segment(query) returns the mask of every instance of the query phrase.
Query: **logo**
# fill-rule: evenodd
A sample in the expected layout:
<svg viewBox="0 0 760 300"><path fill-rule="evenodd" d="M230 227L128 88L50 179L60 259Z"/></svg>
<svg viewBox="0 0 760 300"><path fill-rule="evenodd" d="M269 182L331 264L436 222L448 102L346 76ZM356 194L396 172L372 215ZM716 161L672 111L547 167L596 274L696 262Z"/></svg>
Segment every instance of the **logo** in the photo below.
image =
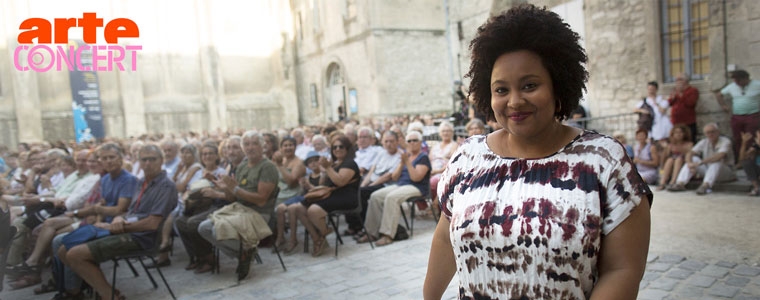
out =
<svg viewBox="0 0 760 300"><path fill-rule="evenodd" d="M130 70L137 71L137 51L142 50L142 45L118 45L119 38L139 38L139 29L136 23L127 18L117 18L108 22L103 26L104 22L102 18L98 18L96 13L86 12L79 18L55 18L52 25L48 20L40 18L31 18L24 20L18 28L23 31L18 36L17 40L19 44L14 51L14 67L19 71L25 71L46 72L52 69L59 71L63 69L85 71L112 71L114 67L120 71ZM71 28L82 28L84 45L69 39L68 35ZM103 37L106 44L99 44L97 34L98 28L103 28ZM130 57L130 64L124 59Z"/></svg>

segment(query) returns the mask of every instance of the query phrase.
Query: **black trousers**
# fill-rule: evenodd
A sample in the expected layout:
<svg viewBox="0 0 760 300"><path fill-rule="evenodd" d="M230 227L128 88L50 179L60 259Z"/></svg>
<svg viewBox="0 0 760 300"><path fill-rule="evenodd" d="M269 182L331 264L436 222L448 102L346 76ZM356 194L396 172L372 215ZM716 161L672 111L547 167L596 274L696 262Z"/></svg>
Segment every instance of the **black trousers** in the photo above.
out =
<svg viewBox="0 0 760 300"><path fill-rule="evenodd" d="M351 215L346 215L345 218L347 223L349 227L352 231L356 232L360 231L363 227L362 221L366 218L367 211L368 201L372 193L384 187L384 185L378 185L374 186L360 187L360 198L362 209L361 216Z"/></svg>

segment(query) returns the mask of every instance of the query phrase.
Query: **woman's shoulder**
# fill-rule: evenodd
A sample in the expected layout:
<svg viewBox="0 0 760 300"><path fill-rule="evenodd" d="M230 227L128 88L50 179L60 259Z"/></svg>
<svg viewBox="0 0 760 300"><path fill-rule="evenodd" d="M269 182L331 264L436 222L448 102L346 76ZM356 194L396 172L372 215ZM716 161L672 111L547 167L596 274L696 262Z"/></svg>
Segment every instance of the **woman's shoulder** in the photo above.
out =
<svg viewBox="0 0 760 300"><path fill-rule="evenodd" d="M605 157L605 158L618 159L625 154L625 147L618 141L611 137L592 130L585 130L581 134L562 151L568 154L589 155L599 155Z"/></svg>

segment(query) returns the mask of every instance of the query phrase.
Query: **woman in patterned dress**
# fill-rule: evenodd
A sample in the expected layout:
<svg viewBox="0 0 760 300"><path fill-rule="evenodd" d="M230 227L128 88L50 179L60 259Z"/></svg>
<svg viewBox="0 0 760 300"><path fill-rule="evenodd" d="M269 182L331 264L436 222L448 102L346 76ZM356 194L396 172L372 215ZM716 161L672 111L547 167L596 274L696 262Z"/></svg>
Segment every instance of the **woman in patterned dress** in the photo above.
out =
<svg viewBox="0 0 760 300"><path fill-rule="evenodd" d="M478 29L478 34L471 43L472 55L470 92L478 109L503 128L485 136L471 137L460 146L440 179L439 192L442 214L434 235L424 289L425 299L440 299L455 273L459 277L459 299L635 299L645 267L649 241L649 204L652 194L620 144L610 137L594 132L566 126L561 123L577 106L587 79L585 50L578 44L579 36L553 12L530 5L521 5L492 18Z"/></svg>

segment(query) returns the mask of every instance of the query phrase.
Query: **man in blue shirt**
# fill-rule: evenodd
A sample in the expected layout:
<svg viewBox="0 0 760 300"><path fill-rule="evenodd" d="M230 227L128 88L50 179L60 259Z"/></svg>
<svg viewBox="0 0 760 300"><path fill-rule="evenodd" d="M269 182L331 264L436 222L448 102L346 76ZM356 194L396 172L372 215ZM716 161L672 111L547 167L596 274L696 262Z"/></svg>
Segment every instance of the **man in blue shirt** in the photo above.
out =
<svg viewBox="0 0 760 300"><path fill-rule="evenodd" d="M123 216L118 216L110 223L96 223L95 226L110 231L109 236L76 246L67 251L63 248L59 249L59 256L64 263L72 269L88 283L104 299L112 298L111 287L99 267L98 263L135 252L154 248L158 240L158 231L163 221L175 207L178 201L178 194L174 183L168 179L166 172L160 169L163 162L163 155L160 149L154 145L146 145L140 151L140 162L145 174L145 179L139 181L128 212ZM117 299L121 296L117 290Z"/></svg>

